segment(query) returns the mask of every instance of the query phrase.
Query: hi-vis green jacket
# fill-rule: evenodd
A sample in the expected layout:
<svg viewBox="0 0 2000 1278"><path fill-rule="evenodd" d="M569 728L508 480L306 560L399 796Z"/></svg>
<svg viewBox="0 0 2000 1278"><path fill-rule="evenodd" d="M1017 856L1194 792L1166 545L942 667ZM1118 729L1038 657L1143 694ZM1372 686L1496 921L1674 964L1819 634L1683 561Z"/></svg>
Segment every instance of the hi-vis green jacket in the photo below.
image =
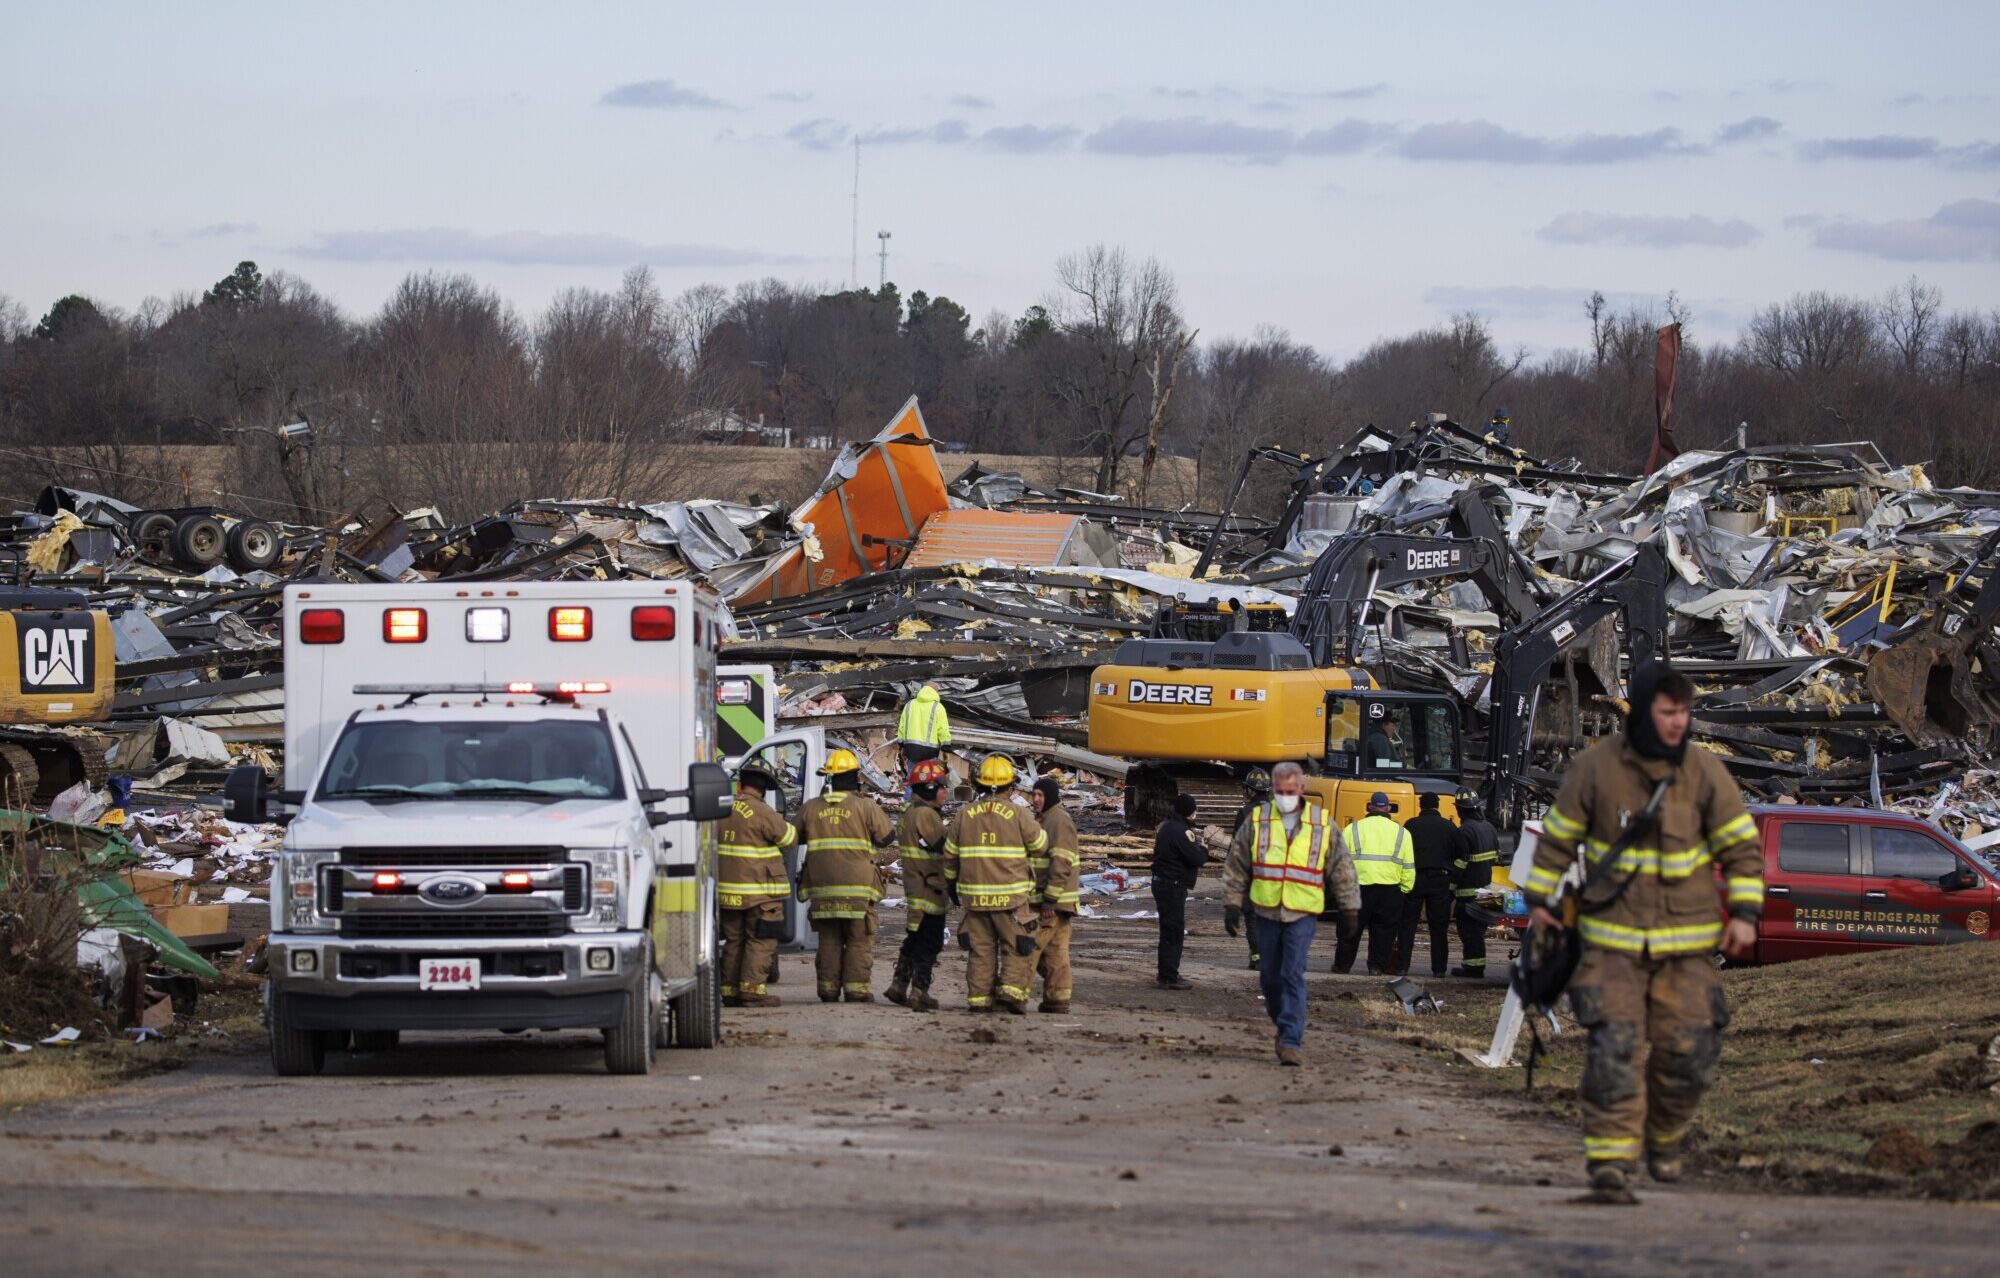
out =
<svg viewBox="0 0 2000 1278"><path fill-rule="evenodd" d="M1680 765L1639 755L1621 734L1592 746L1574 760L1553 807L1546 816L1524 893L1532 904L1547 905L1580 851L1590 867L1600 861L1645 806L1658 780L1671 778L1652 828L1625 851L1590 894L1592 900L1604 898L1629 876L1631 882L1611 907L1579 916L1584 941L1620 953L1665 956L1712 953L1720 941L1722 922L1713 866L1720 863L1728 914L1755 922L1761 915L1764 887L1761 848L1756 827L1731 776L1718 758L1691 742Z"/></svg>

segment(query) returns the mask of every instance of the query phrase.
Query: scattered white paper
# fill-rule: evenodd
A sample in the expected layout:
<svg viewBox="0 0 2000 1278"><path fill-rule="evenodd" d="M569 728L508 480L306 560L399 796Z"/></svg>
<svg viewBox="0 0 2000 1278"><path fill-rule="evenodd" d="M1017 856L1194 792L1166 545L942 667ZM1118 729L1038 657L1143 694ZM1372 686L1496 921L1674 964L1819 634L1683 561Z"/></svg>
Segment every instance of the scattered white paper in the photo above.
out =
<svg viewBox="0 0 2000 1278"><path fill-rule="evenodd" d="M75 1041L81 1037L80 1031L74 1027L65 1027L50 1036L38 1041L44 1045L56 1045L67 1044Z"/></svg>
<svg viewBox="0 0 2000 1278"><path fill-rule="evenodd" d="M230 904L248 902L255 899L248 890L233 886L226 886L221 897L223 903Z"/></svg>
<svg viewBox="0 0 2000 1278"><path fill-rule="evenodd" d="M132 1035L135 1042L144 1042L154 1040L163 1040L163 1035L156 1029L140 1026L128 1027L126 1032Z"/></svg>
<svg viewBox="0 0 2000 1278"><path fill-rule="evenodd" d="M194 866L193 858L187 857L174 862L166 871L177 877L184 878L192 877Z"/></svg>
<svg viewBox="0 0 2000 1278"><path fill-rule="evenodd" d="M0 1047L11 1053L24 1053L32 1051L32 1045L8 1040L0 1040Z"/></svg>

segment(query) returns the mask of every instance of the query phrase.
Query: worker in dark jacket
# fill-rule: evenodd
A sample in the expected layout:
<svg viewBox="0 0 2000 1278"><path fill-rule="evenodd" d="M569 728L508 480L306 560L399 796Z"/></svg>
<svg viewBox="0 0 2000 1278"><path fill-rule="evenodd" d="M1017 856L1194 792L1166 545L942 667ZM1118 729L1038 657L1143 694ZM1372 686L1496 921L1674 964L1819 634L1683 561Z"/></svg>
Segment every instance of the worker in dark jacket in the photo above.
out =
<svg viewBox="0 0 2000 1278"><path fill-rule="evenodd" d="M1186 901L1198 880L1199 869L1207 860L1207 850L1194 834L1191 820L1198 809L1193 795L1177 795L1174 804L1175 816L1162 823L1156 834L1152 866L1152 892L1159 914L1157 985L1162 989L1187 990L1193 986L1180 975L1180 964L1186 931Z"/></svg>
<svg viewBox="0 0 2000 1278"><path fill-rule="evenodd" d="M1236 814L1230 832L1232 838L1240 831L1256 807L1268 800L1272 789L1271 775L1264 767L1252 767L1245 775L1243 781L1245 800ZM1249 952L1248 970L1260 970L1260 955L1257 943L1257 933L1255 927L1243 927ZM1226 923L1224 928L1233 936L1240 926ZM1247 888L1240 906L1247 915L1248 901Z"/></svg>
<svg viewBox="0 0 2000 1278"><path fill-rule="evenodd" d="M1460 827L1440 814L1438 794L1428 792L1419 796L1419 814L1404 825L1411 839L1415 868L1415 883L1405 898L1394 972L1406 975L1410 970L1419 922L1427 918L1431 949L1430 957L1432 976L1444 977L1448 966L1454 871L1460 847Z"/></svg>
<svg viewBox="0 0 2000 1278"><path fill-rule="evenodd" d="M1462 965L1451 970L1453 976L1484 979L1486 967L1485 944L1489 921L1479 909L1475 900L1481 889L1489 886L1497 863L1498 837L1496 828L1485 818L1482 805L1476 797L1460 799L1459 857L1454 874L1455 921L1464 956Z"/></svg>

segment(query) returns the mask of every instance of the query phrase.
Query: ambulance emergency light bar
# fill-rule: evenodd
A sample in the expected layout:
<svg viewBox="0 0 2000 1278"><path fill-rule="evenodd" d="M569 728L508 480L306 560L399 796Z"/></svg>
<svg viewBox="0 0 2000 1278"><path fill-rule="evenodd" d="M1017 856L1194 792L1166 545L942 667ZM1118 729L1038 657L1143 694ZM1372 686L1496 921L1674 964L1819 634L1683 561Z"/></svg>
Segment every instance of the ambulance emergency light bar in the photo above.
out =
<svg viewBox="0 0 2000 1278"><path fill-rule="evenodd" d="M430 638L427 609L420 607L395 607L382 610L382 639L387 644L423 644ZM472 643L508 643L512 632L509 606L477 606L464 611L465 640ZM630 638L636 641L672 641L677 635L677 612L672 605L640 605L629 610ZM339 608L320 607L303 609L299 615L300 640L307 645L341 644L346 638L345 611ZM592 607L564 605L547 609L547 638L554 642L590 642L595 632Z"/></svg>

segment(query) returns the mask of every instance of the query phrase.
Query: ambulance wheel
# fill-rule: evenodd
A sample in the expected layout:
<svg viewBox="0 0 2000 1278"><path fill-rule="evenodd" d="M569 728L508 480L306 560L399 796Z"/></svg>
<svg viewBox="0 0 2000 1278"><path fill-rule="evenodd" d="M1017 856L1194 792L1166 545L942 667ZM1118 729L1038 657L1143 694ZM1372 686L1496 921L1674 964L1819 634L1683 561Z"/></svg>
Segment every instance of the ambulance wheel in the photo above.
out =
<svg viewBox="0 0 2000 1278"><path fill-rule="evenodd" d="M721 999L719 985L719 966L712 962L698 969L695 986L673 1001L673 1045L680 1048L712 1048L719 1045L721 1037Z"/></svg>
<svg viewBox="0 0 2000 1278"><path fill-rule="evenodd" d="M639 989L628 992L620 1023L605 1030L604 1053L608 1072L621 1075L642 1075L651 1073L656 1060L657 1040L656 1022L662 1010L659 977L649 967Z"/></svg>
<svg viewBox="0 0 2000 1278"><path fill-rule="evenodd" d="M270 1033L271 1056L274 1072L281 1076L307 1076L321 1073L325 1060L328 1036L321 1032L297 1028L290 1023L285 995L274 993L271 1004Z"/></svg>

